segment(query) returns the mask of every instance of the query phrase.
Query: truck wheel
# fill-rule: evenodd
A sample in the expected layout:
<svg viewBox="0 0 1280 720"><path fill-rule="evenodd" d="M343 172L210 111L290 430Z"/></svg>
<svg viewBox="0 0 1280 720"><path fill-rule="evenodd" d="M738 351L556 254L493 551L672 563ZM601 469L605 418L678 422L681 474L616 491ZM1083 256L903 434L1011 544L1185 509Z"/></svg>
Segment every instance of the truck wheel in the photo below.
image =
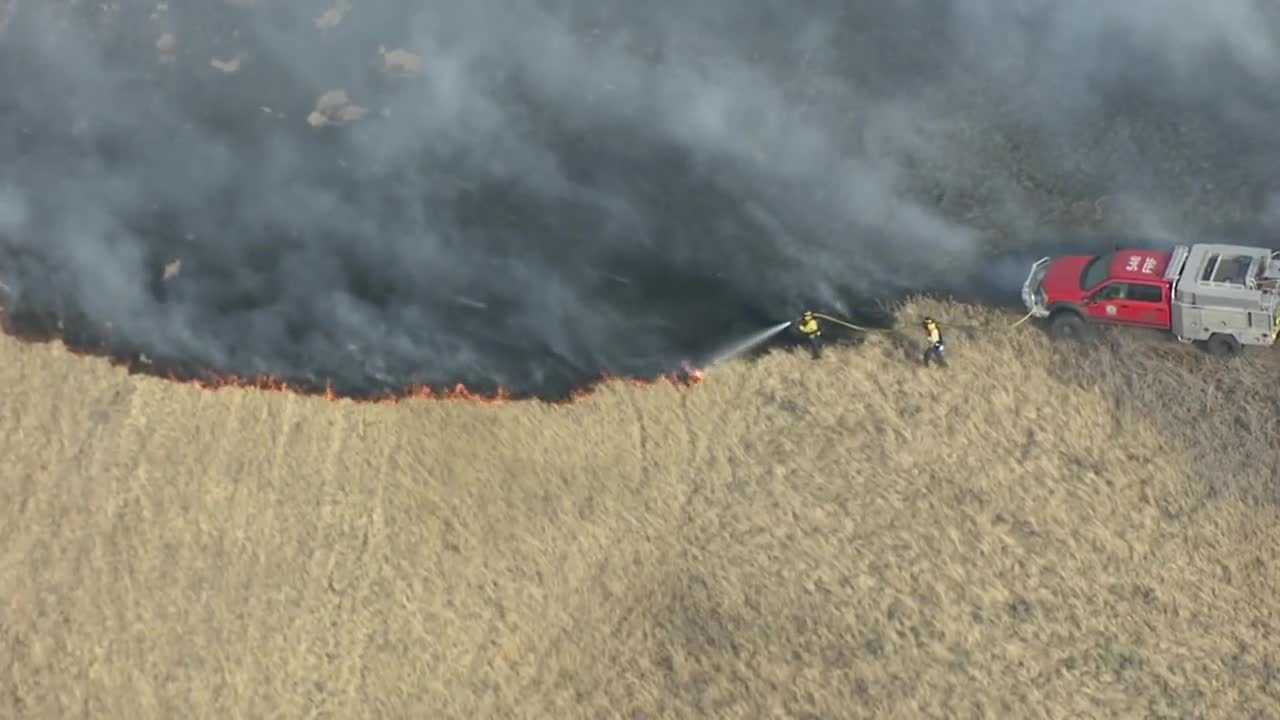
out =
<svg viewBox="0 0 1280 720"><path fill-rule="evenodd" d="M1239 341L1232 335L1227 334L1215 333L1208 340L1206 344L1206 348L1211 355L1222 358L1231 357L1237 355L1242 349Z"/></svg>
<svg viewBox="0 0 1280 720"><path fill-rule="evenodd" d="M1051 319L1049 325L1049 333L1054 340L1083 341L1088 338L1088 329L1083 319L1074 312L1066 311L1054 315Z"/></svg>

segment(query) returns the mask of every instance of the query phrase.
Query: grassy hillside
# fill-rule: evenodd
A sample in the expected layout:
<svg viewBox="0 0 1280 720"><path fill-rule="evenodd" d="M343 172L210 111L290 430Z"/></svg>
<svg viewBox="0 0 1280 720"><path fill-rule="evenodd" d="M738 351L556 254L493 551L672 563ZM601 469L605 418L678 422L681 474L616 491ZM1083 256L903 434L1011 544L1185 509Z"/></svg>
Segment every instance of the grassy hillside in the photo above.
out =
<svg viewBox="0 0 1280 720"><path fill-rule="evenodd" d="M614 383L573 406L416 402L379 406L249 391L210 392L126 373L61 349L0 338L0 468L0 716L13 717L888 717L1274 717L1280 714L1280 452L1276 444L1280 385L1266 352L1222 367L1187 349L1120 335L1088 350L1055 351L1031 328L1006 329L1013 318L964 306L907 307L906 322L923 309L943 317L953 337L952 369L935 373L918 368L915 337L886 335L811 363L803 353L717 367L694 389Z"/></svg>

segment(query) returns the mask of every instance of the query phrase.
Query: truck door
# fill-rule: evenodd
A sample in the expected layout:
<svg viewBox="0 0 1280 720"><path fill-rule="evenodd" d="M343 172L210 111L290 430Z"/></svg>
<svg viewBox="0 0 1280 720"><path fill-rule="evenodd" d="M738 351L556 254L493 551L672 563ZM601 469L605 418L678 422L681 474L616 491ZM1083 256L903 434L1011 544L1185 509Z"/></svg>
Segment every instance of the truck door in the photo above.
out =
<svg viewBox="0 0 1280 720"><path fill-rule="evenodd" d="M1171 321L1169 295L1170 287L1165 284L1131 283L1128 287L1120 312L1122 316L1120 321L1148 327L1168 329Z"/></svg>
<svg viewBox="0 0 1280 720"><path fill-rule="evenodd" d="M1114 282L1104 286L1092 295L1086 305L1086 311L1090 320L1095 322L1114 323L1122 321L1123 309L1127 287L1126 283Z"/></svg>

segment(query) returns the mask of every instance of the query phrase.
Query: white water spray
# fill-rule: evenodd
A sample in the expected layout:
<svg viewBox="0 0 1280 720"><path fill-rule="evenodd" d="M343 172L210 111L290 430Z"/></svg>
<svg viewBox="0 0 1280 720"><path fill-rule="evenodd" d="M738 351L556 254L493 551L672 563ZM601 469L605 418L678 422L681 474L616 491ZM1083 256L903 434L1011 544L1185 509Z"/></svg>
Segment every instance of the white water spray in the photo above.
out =
<svg viewBox="0 0 1280 720"><path fill-rule="evenodd" d="M792 324L788 320L760 331L748 337L729 345L713 354L705 365L710 366L735 357L763 343Z"/></svg>

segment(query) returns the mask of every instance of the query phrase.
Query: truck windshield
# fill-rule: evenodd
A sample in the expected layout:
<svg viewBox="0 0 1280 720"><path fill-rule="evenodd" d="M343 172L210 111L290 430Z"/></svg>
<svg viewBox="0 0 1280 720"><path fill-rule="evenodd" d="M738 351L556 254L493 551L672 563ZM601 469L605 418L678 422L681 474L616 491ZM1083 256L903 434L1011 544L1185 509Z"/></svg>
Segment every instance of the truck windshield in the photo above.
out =
<svg viewBox="0 0 1280 720"><path fill-rule="evenodd" d="M1081 289L1089 290L1097 286L1107 279L1115 252L1092 258L1085 267L1081 276Z"/></svg>

